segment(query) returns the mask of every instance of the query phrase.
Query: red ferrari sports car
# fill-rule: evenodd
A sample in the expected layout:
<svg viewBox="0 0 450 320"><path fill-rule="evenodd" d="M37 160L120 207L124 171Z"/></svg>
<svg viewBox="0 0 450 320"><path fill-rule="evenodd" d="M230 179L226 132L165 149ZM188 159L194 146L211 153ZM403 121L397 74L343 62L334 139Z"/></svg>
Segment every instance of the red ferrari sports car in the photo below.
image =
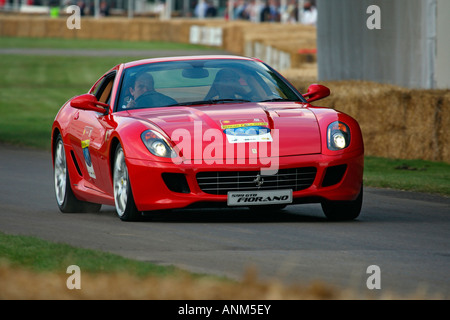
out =
<svg viewBox="0 0 450 320"><path fill-rule="evenodd" d="M52 126L52 145L55 193L58 207L63 212L94 212L100 210L102 204L115 206L118 215L123 221L137 220L147 211L203 206L247 207L254 210L279 210L290 204L305 203L321 203L325 216L333 220L351 220L359 216L362 204L363 186L364 147L360 127L352 117L336 110L314 106L309 103L330 95L329 89L321 85L311 85L306 94L300 94L288 81L272 68L258 59L225 55L221 56L194 56L146 59L117 65L103 75L86 94L70 98L59 111Z"/></svg>

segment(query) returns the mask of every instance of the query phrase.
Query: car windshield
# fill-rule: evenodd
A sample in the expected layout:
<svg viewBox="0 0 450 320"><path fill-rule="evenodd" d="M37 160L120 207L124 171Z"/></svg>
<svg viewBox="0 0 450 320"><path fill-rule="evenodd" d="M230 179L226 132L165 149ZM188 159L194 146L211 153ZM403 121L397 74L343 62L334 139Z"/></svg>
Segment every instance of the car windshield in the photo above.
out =
<svg viewBox="0 0 450 320"><path fill-rule="evenodd" d="M288 84L278 76L276 72L260 62L249 60L223 59L212 59L210 60L192 60L151 63L128 68L124 72L121 89L119 94L117 111L140 108L149 108L175 106L206 105L225 103L261 102L280 101L303 101L300 95Z"/></svg>

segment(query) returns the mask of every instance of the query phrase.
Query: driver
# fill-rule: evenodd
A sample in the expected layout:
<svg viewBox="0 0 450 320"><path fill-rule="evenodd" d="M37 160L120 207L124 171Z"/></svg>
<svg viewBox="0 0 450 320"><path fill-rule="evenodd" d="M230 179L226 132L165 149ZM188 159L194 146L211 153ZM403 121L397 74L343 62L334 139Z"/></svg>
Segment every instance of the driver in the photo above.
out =
<svg viewBox="0 0 450 320"><path fill-rule="evenodd" d="M158 92L154 88L154 80L151 74L144 72L142 72L135 75L134 82L132 79L129 89L129 91L132 97L127 103L126 108L135 108L152 107L156 107L165 106L178 103L175 100Z"/></svg>

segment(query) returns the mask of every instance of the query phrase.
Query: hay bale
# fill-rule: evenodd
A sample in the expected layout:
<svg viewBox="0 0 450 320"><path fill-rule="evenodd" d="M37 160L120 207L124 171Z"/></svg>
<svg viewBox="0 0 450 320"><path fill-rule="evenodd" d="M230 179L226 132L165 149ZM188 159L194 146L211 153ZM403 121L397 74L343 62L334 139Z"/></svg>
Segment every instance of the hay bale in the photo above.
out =
<svg viewBox="0 0 450 320"><path fill-rule="evenodd" d="M21 37L30 37L30 33L31 25L30 19L26 19L22 18L18 20L18 24L15 26L17 27L16 36Z"/></svg>
<svg viewBox="0 0 450 320"><path fill-rule="evenodd" d="M177 26L175 37L173 40L173 41L181 43L189 43L190 39L190 26L193 24L191 23L180 22Z"/></svg>
<svg viewBox="0 0 450 320"><path fill-rule="evenodd" d="M97 27L97 33L95 34L95 38L100 38L110 40L118 40L118 38L122 35L119 35L118 30L117 23L116 21L112 21L109 19L100 19L94 22Z"/></svg>
<svg viewBox="0 0 450 320"><path fill-rule="evenodd" d="M436 119L436 110L438 97L434 94L423 90L413 90L404 95L403 106L405 110L404 114L405 140L405 145L404 149L405 157L409 159L418 158L433 160L439 160L438 143L435 131L437 129L435 121Z"/></svg>
<svg viewBox="0 0 450 320"><path fill-rule="evenodd" d="M245 43L246 43L242 26L234 24L230 26L225 28L224 27L223 38L223 48L228 51L235 54L244 54Z"/></svg>
<svg viewBox="0 0 450 320"><path fill-rule="evenodd" d="M46 29L47 19L37 18L30 20L31 25L30 32L30 37L37 38L41 38L46 37Z"/></svg>
<svg viewBox="0 0 450 320"><path fill-rule="evenodd" d="M14 37L17 36L17 32L19 21L16 20L10 17L6 18L7 17L2 17L1 19L2 23L2 27L0 28L0 32L2 36Z"/></svg>
<svg viewBox="0 0 450 320"><path fill-rule="evenodd" d="M83 39L92 39L94 38L94 34L98 36L96 37L101 37L101 33L99 33L99 31L95 29L97 26L95 23L94 19L89 17L86 17L81 20L81 28L82 29L76 30L75 34L76 38Z"/></svg>
<svg viewBox="0 0 450 320"><path fill-rule="evenodd" d="M442 94L437 110L437 121L438 127L436 131L437 133L437 138L439 149L440 156L441 160L445 162L450 163L450 138L449 134L450 122L450 91L448 90Z"/></svg>
<svg viewBox="0 0 450 320"><path fill-rule="evenodd" d="M153 41L158 35L157 25L158 25L155 21L151 20L147 20L145 21L141 21L139 25L140 25L141 30L140 35L140 39L143 41Z"/></svg>
<svg viewBox="0 0 450 320"><path fill-rule="evenodd" d="M164 24L163 24L158 21L158 22L153 25L153 31L151 35L151 41L162 41L163 37L163 33L165 30L165 28Z"/></svg>
<svg viewBox="0 0 450 320"><path fill-rule="evenodd" d="M52 19L48 19L46 23L46 37L55 38L63 38L67 37L69 38L73 37L66 31L74 31L67 29L66 20L67 19L58 18L54 18Z"/></svg>
<svg viewBox="0 0 450 320"><path fill-rule="evenodd" d="M141 21L136 20L136 21L132 20L130 21L124 21L116 25L115 32L117 32L120 36L119 40L132 41L141 41L142 39L142 25Z"/></svg>
<svg viewBox="0 0 450 320"><path fill-rule="evenodd" d="M164 35L165 36L162 40L164 41L184 43L189 43L190 24L185 21L181 20L175 20L170 22L168 21L164 23L164 30L165 28Z"/></svg>

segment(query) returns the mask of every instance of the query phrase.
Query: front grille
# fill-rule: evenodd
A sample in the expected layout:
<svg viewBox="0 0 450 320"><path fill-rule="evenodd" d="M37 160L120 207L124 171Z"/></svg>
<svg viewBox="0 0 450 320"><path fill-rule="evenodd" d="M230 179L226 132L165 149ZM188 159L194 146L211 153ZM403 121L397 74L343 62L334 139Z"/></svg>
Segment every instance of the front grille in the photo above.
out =
<svg viewBox="0 0 450 320"><path fill-rule="evenodd" d="M209 172L202 172L197 174L197 182L202 191L209 194L220 195L226 195L228 191L270 190L291 189L297 191L309 188L313 184L317 171L316 167L307 167L303 168L298 168L278 170L277 174L273 175L261 175L261 171L231 171Z"/></svg>

